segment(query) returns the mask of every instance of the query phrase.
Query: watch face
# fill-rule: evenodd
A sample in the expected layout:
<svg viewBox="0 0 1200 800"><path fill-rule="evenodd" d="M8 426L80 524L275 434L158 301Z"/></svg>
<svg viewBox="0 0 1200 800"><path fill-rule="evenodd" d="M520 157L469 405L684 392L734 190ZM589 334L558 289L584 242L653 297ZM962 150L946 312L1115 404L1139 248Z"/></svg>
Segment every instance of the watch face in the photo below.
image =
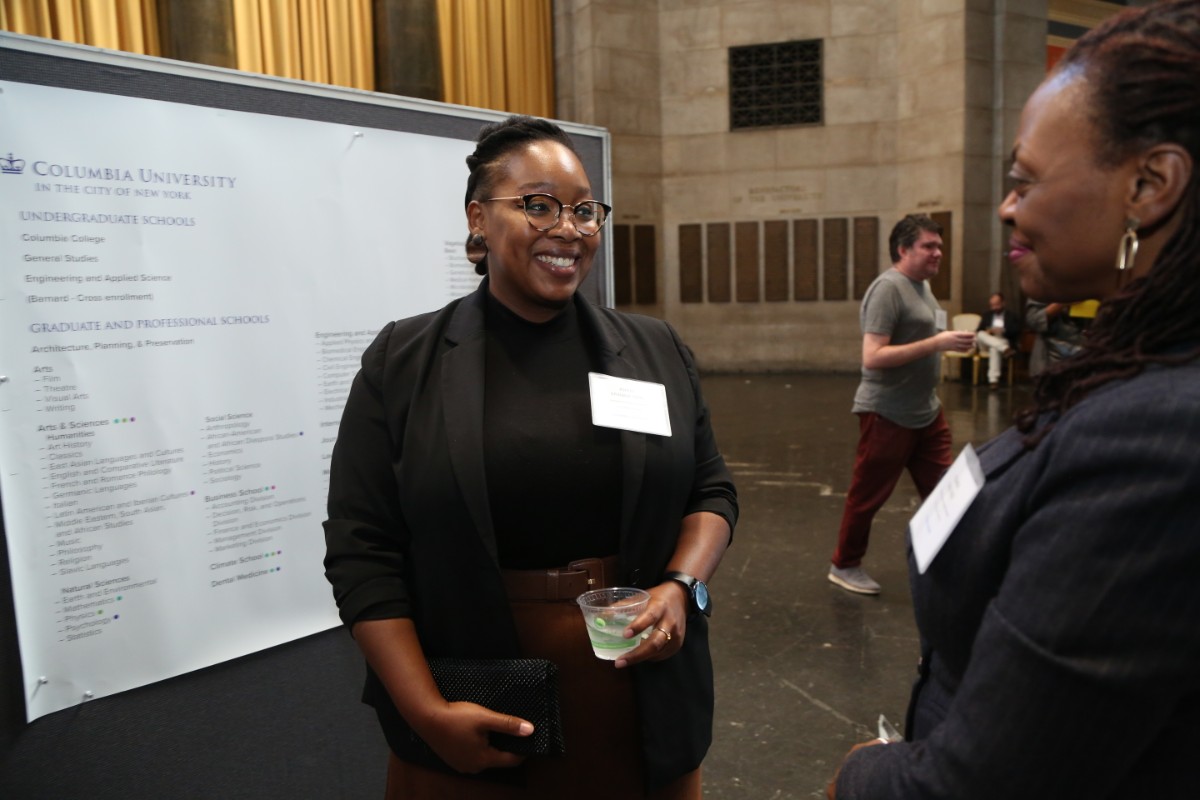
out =
<svg viewBox="0 0 1200 800"><path fill-rule="evenodd" d="M697 580L694 586L694 595L697 607L702 611L707 612L709 608L710 599L706 585L701 581Z"/></svg>

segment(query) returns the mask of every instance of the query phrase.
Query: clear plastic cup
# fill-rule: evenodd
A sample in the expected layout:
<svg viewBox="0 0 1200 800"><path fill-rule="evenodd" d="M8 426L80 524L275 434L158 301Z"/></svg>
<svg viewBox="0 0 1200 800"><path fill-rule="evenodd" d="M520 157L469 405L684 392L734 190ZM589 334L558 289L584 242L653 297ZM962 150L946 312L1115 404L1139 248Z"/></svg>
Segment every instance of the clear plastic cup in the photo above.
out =
<svg viewBox="0 0 1200 800"><path fill-rule="evenodd" d="M595 655L602 660L615 660L635 648L643 640L639 634L626 639L623 635L624 631L636 617L645 611L650 597L649 593L641 589L629 587L612 587L585 592L577 598Z"/></svg>

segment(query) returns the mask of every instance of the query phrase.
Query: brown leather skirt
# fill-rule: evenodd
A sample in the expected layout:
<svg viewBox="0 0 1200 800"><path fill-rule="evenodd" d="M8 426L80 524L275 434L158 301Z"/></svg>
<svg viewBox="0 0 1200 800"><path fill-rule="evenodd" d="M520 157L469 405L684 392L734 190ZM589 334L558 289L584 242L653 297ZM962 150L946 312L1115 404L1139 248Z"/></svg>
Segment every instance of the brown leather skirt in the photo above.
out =
<svg viewBox="0 0 1200 800"><path fill-rule="evenodd" d="M566 753L565 757L529 757L522 768L523 784L511 785L433 771L390 757L386 798L390 800L432 800L436 798L463 798L467 800L535 800L542 798L581 800L612 800L616 798L651 798L655 800L698 800L701 796L700 769L687 774L660 790L648 794L644 784L633 688L629 670L618 670L593 655L579 609L573 601L543 602L515 602L512 606L524 657L547 658L559 666L559 686Z"/></svg>

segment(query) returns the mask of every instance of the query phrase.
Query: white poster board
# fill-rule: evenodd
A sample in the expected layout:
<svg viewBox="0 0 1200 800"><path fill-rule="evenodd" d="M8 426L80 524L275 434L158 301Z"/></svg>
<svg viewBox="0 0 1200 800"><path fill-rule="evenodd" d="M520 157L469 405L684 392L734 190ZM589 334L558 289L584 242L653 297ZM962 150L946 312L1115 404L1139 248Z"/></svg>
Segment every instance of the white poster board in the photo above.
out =
<svg viewBox="0 0 1200 800"><path fill-rule="evenodd" d="M339 624L321 563L328 461L347 391L362 351L386 321L437 308L479 282L463 254L462 196L468 141L0 80L0 469L0 479L29 719L305 636Z"/></svg>

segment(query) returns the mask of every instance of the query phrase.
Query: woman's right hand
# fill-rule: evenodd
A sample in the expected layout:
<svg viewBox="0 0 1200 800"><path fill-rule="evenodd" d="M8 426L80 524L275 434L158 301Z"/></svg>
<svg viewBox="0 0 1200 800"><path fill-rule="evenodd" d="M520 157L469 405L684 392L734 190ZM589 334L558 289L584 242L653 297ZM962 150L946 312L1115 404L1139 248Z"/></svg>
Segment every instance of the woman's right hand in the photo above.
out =
<svg viewBox="0 0 1200 800"><path fill-rule="evenodd" d="M465 773L476 773L489 768L515 767L524 761L524 757L494 748L489 741L489 733L494 732L520 736L531 736L535 727L526 720L492 711L476 704L467 702L442 702L419 722L413 725L414 729L439 757L455 770Z"/></svg>
<svg viewBox="0 0 1200 800"><path fill-rule="evenodd" d="M412 620L404 618L365 620L354 624L352 634L401 715L418 735L449 765L460 772L475 773L488 768L518 766L524 758L490 746L488 734L493 731L518 736L530 736L535 729L529 721L493 711L473 703L446 701L439 691L428 667Z"/></svg>

